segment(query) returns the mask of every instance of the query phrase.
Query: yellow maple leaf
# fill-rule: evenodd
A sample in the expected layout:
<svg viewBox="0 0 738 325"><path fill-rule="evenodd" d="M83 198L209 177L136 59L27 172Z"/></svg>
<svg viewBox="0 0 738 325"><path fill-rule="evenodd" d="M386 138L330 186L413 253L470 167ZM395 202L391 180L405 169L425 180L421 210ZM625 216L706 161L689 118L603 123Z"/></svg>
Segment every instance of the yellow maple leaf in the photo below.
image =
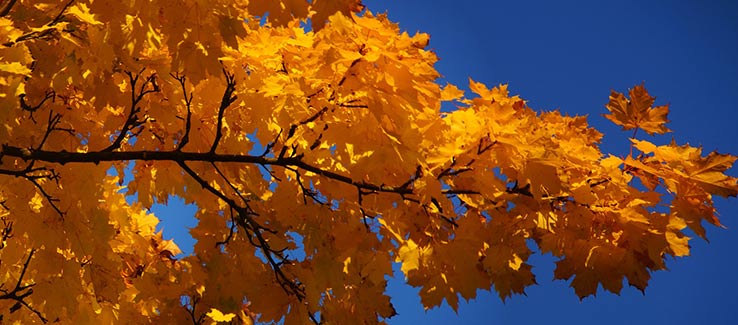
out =
<svg viewBox="0 0 738 325"><path fill-rule="evenodd" d="M11 62L9 63L0 63L0 71L5 72L16 74L25 75L29 75L31 71L31 70L24 65L17 62Z"/></svg>
<svg viewBox="0 0 738 325"><path fill-rule="evenodd" d="M704 189L710 193L719 195L725 197L733 197L738 196L738 179L724 174L725 171L732 166L737 157L734 156L712 152L707 157L696 159L692 168L688 169L689 177L694 180Z"/></svg>
<svg viewBox="0 0 738 325"><path fill-rule="evenodd" d="M32 211L37 213L40 212L41 207L43 207L43 198L37 191L34 196L29 202L29 207L30 207Z"/></svg>
<svg viewBox="0 0 738 325"><path fill-rule="evenodd" d="M402 263L401 269L407 278L410 271L417 270L423 264L423 260L432 253L432 247L420 247L411 239L404 239L402 235L394 230L392 228L385 220L379 218L379 223L401 244L395 261Z"/></svg>
<svg viewBox="0 0 738 325"><path fill-rule="evenodd" d="M464 91L459 89L458 87L452 84L447 84L443 89L441 92L441 100L444 101L451 101L456 100L463 97L464 95Z"/></svg>
<svg viewBox="0 0 738 325"><path fill-rule="evenodd" d="M311 9L314 13L312 17L312 29L317 31L323 28L328 18L334 14L339 12L347 17L351 17L351 12L359 12L364 8L360 0L318 0L312 2Z"/></svg>
<svg viewBox="0 0 738 325"><path fill-rule="evenodd" d="M67 11L70 15L77 17L80 21L85 22L89 24L96 25L102 25L103 23L95 19L95 15L91 13L87 5L83 3L80 3L70 7Z"/></svg>
<svg viewBox="0 0 738 325"><path fill-rule="evenodd" d="M738 178L728 176L724 172L731 167L738 157L712 152L705 157L701 157L702 148L687 145L679 146L673 142L669 145L657 146L647 141L632 140L636 148L646 154L653 153L653 157L647 161L658 161L660 164L652 165L644 164L629 158L627 163L655 176L663 177L667 175L661 170L669 166L673 166L674 170L679 176L684 177L695 183L709 193L725 197L738 196Z"/></svg>
<svg viewBox="0 0 738 325"><path fill-rule="evenodd" d="M206 315L216 322L230 322L235 316L235 314L231 313L224 314L219 310L211 307L210 312L209 311Z"/></svg>
<svg viewBox="0 0 738 325"><path fill-rule="evenodd" d="M407 276L411 270L417 270L421 264L421 260L424 250L417 245L413 240L407 240L402 247L399 248L398 254L397 261L402 263L401 269L403 273Z"/></svg>
<svg viewBox="0 0 738 325"><path fill-rule="evenodd" d="M664 126L668 122L667 117L669 109L668 104L652 108L655 98L651 97L643 85L638 85L629 90L630 99L626 98L622 93L611 91L610 100L606 106L610 113L603 116L614 123L621 126L626 130L638 128L642 129L651 135L669 132L672 131Z"/></svg>

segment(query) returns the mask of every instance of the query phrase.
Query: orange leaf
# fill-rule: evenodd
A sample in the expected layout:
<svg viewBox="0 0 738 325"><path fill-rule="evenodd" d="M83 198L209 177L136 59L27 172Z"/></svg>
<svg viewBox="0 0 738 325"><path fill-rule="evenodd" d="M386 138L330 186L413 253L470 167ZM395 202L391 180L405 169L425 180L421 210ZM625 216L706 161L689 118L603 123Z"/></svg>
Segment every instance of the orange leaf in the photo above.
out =
<svg viewBox="0 0 738 325"><path fill-rule="evenodd" d="M637 85L629 91L630 99L626 98L622 93L611 91L610 100L606 107L611 113L603 115L615 124L623 126L624 130L638 128L642 129L651 135L656 134L661 134L672 131L664 126L668 122L667 117L669 109L668 104L652 108L655 98L650 96L643 85Z"/></svg>
<svg viewBox="0 0 738 325"><path fill-rule="evenodd" d="M693 168L688 168L689 177L693 180L707 192L725 197L733 197L738 196L738 179L729 176L723 173L726 170L732 166L736 159L735 156L720 154L713 152L706 157L695 160Z"/></svg>

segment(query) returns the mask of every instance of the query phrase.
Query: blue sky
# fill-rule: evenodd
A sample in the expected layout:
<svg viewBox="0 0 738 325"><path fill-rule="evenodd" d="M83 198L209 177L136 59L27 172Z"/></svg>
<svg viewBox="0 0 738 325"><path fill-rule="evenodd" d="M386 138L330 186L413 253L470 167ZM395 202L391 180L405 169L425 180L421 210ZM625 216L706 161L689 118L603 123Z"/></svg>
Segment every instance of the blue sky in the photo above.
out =
<svg viewBox="0 0 738 325"><path fill-rule="evenodd" d="M410 33L421 31L431 34L430 46L440 58L437 68L448 82L466 86L468 77L492 85L507 83L511 91L527 100L530 107L546 110L558 109L569 114L589 115L590 123L605 134L603 149L618 154L627 153L629 132L624 132L603 118L610 88L621 92L643 82L659 104L670 103L669 127L676 132L660 137L646 137L650 141L665 145L673 136L677 142L703 146L705 151L719 150L724 153L738 154L738 1L536 1L424 1L418 0L386 1L364 0L372 12L387 12L390 18ZM655 273L644 297L637 289L626 287L620 296L604 293L580 301L564 281L553 281L553 258L537 255L532 258L540 285L529 288L526 296L516 296L503 304L496 295L482 290L476 300L461 305L457 316L448 306L424 312L413 289L393 281L391 288L398 314L390 324L648 324L738 324L738 200L717 199L717 206L726 229L708 228L709 244L699 239L692 240L692 256L669 261L670 271ZM728 174L738 177L738 168L734 167Z"/></svg>
<svg viewBox="0 0 738 325"><path fill-rule="evenodd" d="M527 100L530 107L542 110L560 109L568 114L589 115L590 123L605 134L602 150L621 155L627 153L629 132L624 132L603 118L610 88L624 93L630 87L643 82L659 104L670 103L669 127L676 132L660 137L645 137L662 145L674 137L677 142L703 146L705 151L715 150L738 155L738 45L738 1L618 1L609 3L589 1L429 1L413 0L391 1L363 0L373 12L388 12L390 18L410 33L421 31L431 34L430 46L442 60L436 66L447 81L465 87L470 77L489 85L508 84L511 91ZM726 229L708 228L710 243L697 239L691 241L693 257L670 260L670 272L656 272L644 297L637 289L625 287L620 296L602 292L595 298L589 297L580 302L566 281L553 281L553 258L534 254L532 258L539 285L529 288L526 296L516 296L504 303L493 293L481 290L477 299L461 305L457 315L447 306L425 312L414 289L402 284L400 276L390 282L390 292L399 315L390 320L390 324L647 324L738 324L738 200L717 199L716 205ZM186 227L195 225L195 221L181 216L193 213L193 209L174 204L167 208L158 207L153 210L163 219L164 231L189 252ZM733 168L728 174L738 177L738 168Z"/></svg>

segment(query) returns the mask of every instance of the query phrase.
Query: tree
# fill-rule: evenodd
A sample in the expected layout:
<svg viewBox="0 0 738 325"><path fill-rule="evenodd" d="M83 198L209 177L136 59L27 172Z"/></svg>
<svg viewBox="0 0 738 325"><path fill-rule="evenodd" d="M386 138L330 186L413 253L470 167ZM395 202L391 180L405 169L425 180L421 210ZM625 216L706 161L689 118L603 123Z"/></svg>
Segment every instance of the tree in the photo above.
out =
<svg viewBox="0 0 738 325"><path fill-rule="evenodd" d="M738 180L723 174L737 158L675 143L659 146L638 138L638 132L665 134L668 106L656 106L643 85L610 96L607 118L633 132L630 154L624 157L603 154L597 144L603 135L587 125L586 118L551 112L536 112L502 86L491 88L471 80L469 98L456 85L438 85L434 53L427 50L428 34L405 35L383 16L364 11L358 1L268 2L183 2L70 1L56 4L8 0L0 4L0 80L2 108L0 135L0 217L3 241L0 247L0 312L6 321L98 323L223 322L349 323L382 321L396 313L384 289L394 261L400 262L408 283L419 287L426 308L475 297L477 289L495 288L502 300L536 282L527 260L533 241L539 250L560 257L555 273L557 279L571 279L575 294L582 298L595 293L599 287L619 293L624 281L643 291L653 271L665 268L664 258L689 254L687 227L704 238L703 220L719 226L711 195L738 196ZM197 241L194 255L175 259L180 249L154 230L158 220L148 210L154 202L166 203L172 195L197 205L199 224L190 232ZM443 102L457 107L450 112L440 110Z"/></svg>

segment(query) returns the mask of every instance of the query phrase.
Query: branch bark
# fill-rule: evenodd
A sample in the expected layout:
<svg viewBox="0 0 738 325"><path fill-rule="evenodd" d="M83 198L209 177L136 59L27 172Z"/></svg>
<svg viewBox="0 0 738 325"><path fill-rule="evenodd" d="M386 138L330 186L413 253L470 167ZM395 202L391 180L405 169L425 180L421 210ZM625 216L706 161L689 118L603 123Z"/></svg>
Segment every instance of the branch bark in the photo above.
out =
<svg viewBox="0 0 738 325"><path fill-rule="evenodd" d="M26 161L33 160L43 162L63 164L72 163L93 163L121 161L157 161L186 162L241 163L299 168L333 180L353 185L363 190L370 191L401 194L402 195L412 194L414 190L407 184L397 186L379 185L355 180L348 176L322 169L304 162L301 156L289 157L279 157L275 158L259 156L236 154L222 154L210 152L188 152L175 150L171 151L109 151L83 152L51 151L36 149L22 148L3 143L0 156L15 157Z"/></svg>

